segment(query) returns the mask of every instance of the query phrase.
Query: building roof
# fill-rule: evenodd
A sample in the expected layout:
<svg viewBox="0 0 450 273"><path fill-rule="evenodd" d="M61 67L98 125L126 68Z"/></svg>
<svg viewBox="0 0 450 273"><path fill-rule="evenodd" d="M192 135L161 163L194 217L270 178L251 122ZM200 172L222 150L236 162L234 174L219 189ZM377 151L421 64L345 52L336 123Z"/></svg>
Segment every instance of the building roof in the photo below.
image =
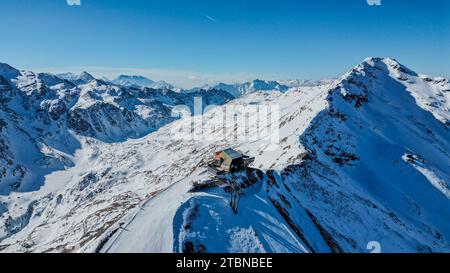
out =
<svg viewBox="0 0 450 273"><path fill-rule="evenodd" d="M229 148L223 151L223 152L227 154L231 159L235 159L243 157L243 155L239 152L233 149Z"/></svg>

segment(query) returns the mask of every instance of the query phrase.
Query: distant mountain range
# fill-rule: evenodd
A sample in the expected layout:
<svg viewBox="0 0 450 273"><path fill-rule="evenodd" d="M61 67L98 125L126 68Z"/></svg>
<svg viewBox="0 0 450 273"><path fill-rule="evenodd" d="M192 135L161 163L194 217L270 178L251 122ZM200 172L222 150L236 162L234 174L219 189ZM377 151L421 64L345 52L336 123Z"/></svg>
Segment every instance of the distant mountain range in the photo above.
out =
<svg viewBox="0 0 450 273"><path fill-rule="evenodd" d="M112 80L110 80L104 77L99 79L108 84L122 86L126 87L141 88L164 89L178 92L182 90L164 81L154 81L147 78L143 76L127 75L120 75ZM89 82L95 79L92 75L86 72L83 72L80 74L69 73L56 74L56 76L62 79L65 79L72 82L76 84L84 84Z"/></svg>
<svg viewBox="0 0 450 273"><path fill-rule="evenodd" d="M285 92L291 88L311 86L318 86L332 83L334 79L314 80L281 80L277 81L273 80L266 80L256 79L250 82L238 83L219 83L188 89L182 89L164 81L154 81L143 76L129 75L120 75L112 80L105 78L100 79L107 83L126 87L162 89L171 90L177 92L183 92L187 93L194 92L201 90L222 90L226 91L235 97L238 97L244 94L255 92L270 91L274 91ZM68 80L76 84L80 84L87 83L95 79L93 76L86 72L82 72L81 74L65 73L55 75L60 78Z"/></svg>
<svg viewBox="0 0 450 273"><path fill-rule="evenodd" d="M206 85L198 88L194 88L188 91L194 91L202 89L207 90L214 89L227 91L231 94L236 97L246 94L254 92L273 91L286 92L291 88L311 86L318 86L332 83L334 81L332 79L328 80L312 81L306 80L289 80L283 81L265 80L257 79L250 82L227 84L229 83L219 83L212 85Z"/></svg>

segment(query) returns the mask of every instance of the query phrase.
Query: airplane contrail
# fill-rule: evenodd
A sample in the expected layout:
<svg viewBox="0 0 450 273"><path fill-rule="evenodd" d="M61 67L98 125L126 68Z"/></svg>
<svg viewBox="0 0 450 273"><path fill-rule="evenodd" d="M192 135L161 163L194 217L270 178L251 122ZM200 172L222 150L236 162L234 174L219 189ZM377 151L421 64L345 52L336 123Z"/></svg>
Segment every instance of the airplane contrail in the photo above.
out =
<svg viewBox="0 0 450 273"><path fill-rule="evenodd" d="M214 18L208 15L204 15L205 18L215 23L218 21Z"/></svg>

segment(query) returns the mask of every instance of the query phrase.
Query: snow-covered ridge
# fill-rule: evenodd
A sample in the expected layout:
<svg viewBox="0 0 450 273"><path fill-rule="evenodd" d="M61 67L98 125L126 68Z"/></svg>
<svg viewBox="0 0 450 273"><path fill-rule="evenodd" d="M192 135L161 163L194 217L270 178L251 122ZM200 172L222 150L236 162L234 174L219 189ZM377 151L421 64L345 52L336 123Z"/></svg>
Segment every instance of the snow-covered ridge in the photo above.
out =
<svg viewBox="0 0 450 273"><path fill-rule="evenodd" d="M94 114L99 104L109 104L102 111L111 107L133 109L138 100L151 95L152 100L167 103L183 94L147 89L120 89L96 81L80 86L65 84L65 91L49 87L40 80L30 85L21 82L34 78L33 74L23 74L18 81L1 80L3 110L0 117L9 125L0 125L4 156L20 163L18 152L24 149L18 143L26 143L28 135L37 141L28 149L37 149L50 162L62 162L64 167L46 171L40 188L33 192L9 192L0 196L0 250L6 251L155 252L188 251L229 252L367 252L368 242L379 242L382 252L448 252L450 237L450 201L448 197L450 176L448 80L418 75L392 59L369 58L332 83L268 92L251 92L229 102L224 106L274 104L279 106L280 141L278 149L268 149L265 140L248 141L234 137L234 127L227 128L228 137L209 141L182 140L171 135L186 133L180 129L191 123L191 119L184 118L166 123L153 132L144 136L110 143L99 140L98 135L54 133L61 130L51 119L34 122L44 132L39 134L22 133L14 128L23 128L20 119L41 104L42 97L63 97L69 111L91 109ZM205 165L215 150L232 147L256 158L253 167L263 172L258 183L247 189L237 215L232 214L227 202L228 196L218 188L189 194L190 182L209 179ZM204 116L204 126L215 124L222 106L209 110ZM28 101L23 108L13 97L20 94ZM58 103L52 102L52 112L58 118ZM251 128L249 134L256 135L261 128ZM6 161L1 161L6 170L13 172ZM112 124L104 124L108 136ZM37 110L47 116L51 111Z"/></svg>
<svg viewBox="0 0 450 273"><path fill-rule="evenodd" d="M207 84L202 86L189 89L184 89L173 85L162 80L158 81L154 81L143 76L137 75L120 75L111 80L105 77L99 79L106 83L131 88L142 88L165 89L174 91L188 93L203 90L221 90L226 91L236 98L247 93L265 91L276 91L285 92L291 88L326 85L331 83L336 79L308 80L268 80L256 79L252 81L240 83L223 83ZM76 84L86 84L95 78L85 71L78 75L69 72L56 75L59 77L70 81Z"/></svg>
<svg viewBox="0 0 450 273"><path fill-rule="evenodd" d="M405 252L448 251L449 223L442 220L450 216L450 200L442 188L448 188L450 179L448 171L449 156L448 99L447 85L441 85L441 79L424 81L415 73L392 59L369 58L345 75L330 89L327 99L329 106L315 118L300 140L311 155L300 168L291 170L285 179L289 186L304 189L313 187L322 194L302 190L297 197L305 208L312 213L325 229L335 238L341 238L336 241L340 247L349 251L363 251L365 241L377 240L388 251ZM421 158L433 176L426 176L413 164L404 164L404 153L413 153ZM418 99L425 99L424 94L439 97L442 105L435 108L422 103ZM436 188L436 176L443 182ZM350 229L359 231L352 235ZM386 238L380 234L390 234Z"/></svg>

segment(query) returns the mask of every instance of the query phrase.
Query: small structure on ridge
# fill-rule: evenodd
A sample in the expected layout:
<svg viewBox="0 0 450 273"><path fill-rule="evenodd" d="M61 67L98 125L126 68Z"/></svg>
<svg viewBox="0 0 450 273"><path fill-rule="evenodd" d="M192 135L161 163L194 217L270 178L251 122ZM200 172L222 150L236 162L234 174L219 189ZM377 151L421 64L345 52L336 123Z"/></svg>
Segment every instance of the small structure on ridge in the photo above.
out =
<svg viewBox="0 0 450 273"><path fill-rule="evenodd" d="M251 158L233 149L229 148L222 151L215 152L214 160L208 165L211 172L216 175L218 174L229 173L237 172L245 169L248 165L254 161L254 158Z"/></svg>

